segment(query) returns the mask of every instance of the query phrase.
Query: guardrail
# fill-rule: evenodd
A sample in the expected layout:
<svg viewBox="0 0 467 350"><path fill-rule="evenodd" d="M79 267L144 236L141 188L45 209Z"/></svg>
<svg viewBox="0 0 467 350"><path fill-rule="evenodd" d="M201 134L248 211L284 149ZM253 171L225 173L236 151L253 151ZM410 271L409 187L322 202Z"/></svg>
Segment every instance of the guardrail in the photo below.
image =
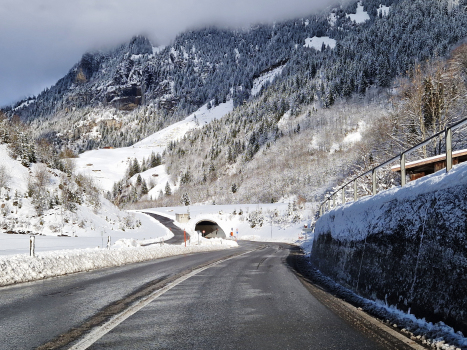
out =
<svg viewBox="0 0 467 350"><path fill-rule="evenodd" d="M341 192L342 198L342 203L346 204L345 191L346 187L353 183L354 191L354 201L358 201L357 184L357 180L367 175L371 174L372 178L372 195L377 195L377 189L376 174L377 170L399 159L400 163L401 181L401 187L406 184L406 155L430 143L434 139L444 134L445 139L446 157L446 172L452 169L453 162L452 161L452 132L461 127L467 125L467 117L441 131L413 147L404 151L398 155L362 174L356 177L342 186L334 192L326 197L324 201L320 204L319 211L319 216L322 216L326 211L336 207L336 197L340 191Z"/></svg>

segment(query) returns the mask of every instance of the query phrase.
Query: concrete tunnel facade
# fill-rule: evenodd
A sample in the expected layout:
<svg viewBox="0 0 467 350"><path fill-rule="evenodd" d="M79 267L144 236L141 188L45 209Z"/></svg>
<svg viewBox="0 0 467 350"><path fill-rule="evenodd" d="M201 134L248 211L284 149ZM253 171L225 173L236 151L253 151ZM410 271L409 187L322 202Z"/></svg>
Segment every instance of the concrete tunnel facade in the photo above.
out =
<svg viewBox="0 0 467 350"><path fill-rule="evenodd" d="M204 230L203 237L208 238L215 238L213 237L222 238L227 238L227 236L223 229L218 225L215 221L207 219L205 219L198 221L195 225L195 231L198 231L203 232Z"/></svg>

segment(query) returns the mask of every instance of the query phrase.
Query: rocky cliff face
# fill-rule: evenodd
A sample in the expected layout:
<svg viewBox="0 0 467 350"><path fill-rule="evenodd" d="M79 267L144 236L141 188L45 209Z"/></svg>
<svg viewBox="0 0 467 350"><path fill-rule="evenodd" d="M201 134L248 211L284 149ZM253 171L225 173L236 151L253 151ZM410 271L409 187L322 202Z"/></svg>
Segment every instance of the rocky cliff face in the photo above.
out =
<svg viewBox="0 0 467 350"><path fill-rule="evenodd" d="M434 174L431 178L418 180L425 183L426 187L423 191L411 184L407 187L340 207L322 216L316 224L314 243L310 260L316 268L339 283L365 297L375 300L379 300L414 314L420 318L424 317L430 321L442 321L466 334L467 330L467 189L466 185L467 165L458 165L453 174L444 175ZM440 181L430 185L438 177L442 177Z"/></svg>

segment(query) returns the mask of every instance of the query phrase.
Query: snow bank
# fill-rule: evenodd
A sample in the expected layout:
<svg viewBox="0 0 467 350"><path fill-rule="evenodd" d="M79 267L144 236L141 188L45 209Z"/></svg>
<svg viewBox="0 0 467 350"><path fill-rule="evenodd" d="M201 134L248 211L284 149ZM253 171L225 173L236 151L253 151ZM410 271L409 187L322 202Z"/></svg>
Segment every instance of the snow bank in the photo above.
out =
<svg viewBox="0 0 467 350"><path fill-rule="evenodd" d="M422 202L415 203L415 208L409 202L414 198L432 193L441 195L443 190L459 186L464 188L467 184L467 163L456 166L448 173L443 170L409 183L405 186L386 190L374 196L363 197L356 202L351 202L327 212L316 224L316 232L331 232L333 238L344 240L362 240L371 232L385 232L389 233L399 225L401 217L397 216L387 216L387 211L392 208L399 208L399 212L409 215L408 219L414 222L414 224L420 225L425 216L420 214L419 210L423 209L423 215L427 208L421 207ZM453 207L446 207L443 211L444 216L452 221L458 216L463 217L464 213L462 209Z"/></svg>
<svg viewBox="0 0 467 350"><path fill-rule="evenodd" d="M160 246L156 245L144 247L138 247L139 243L134 240L122 240L110 250L104 249L85 249L54 251L39 254L35 257L31 257L23 255L19 255L4 257L0 257L0 286L4 286L12 284L37 280L69 274L78 272L82 272L140 262L177 255L194 253L225 249L237 246L236 242L228 242L220 240L213 240L208 244L186 246L162 245Z"/></svg>

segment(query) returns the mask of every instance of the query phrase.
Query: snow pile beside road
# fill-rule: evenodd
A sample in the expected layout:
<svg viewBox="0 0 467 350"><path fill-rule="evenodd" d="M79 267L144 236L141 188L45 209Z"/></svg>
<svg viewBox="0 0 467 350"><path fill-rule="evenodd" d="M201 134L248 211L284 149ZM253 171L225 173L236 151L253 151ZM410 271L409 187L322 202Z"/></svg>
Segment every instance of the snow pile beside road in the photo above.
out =
<svg viewBox="0 0 467 350"><path fill-rule="evenodd" d="M127 248L136 247L140 247L141 245L137 240L133 239L120 239L115 243L115 247L118 248Z"/></svg>
<svg viewBox="0 0 467 350"><path fill-rule="evenodd" d="M188 239L187 240L187 245L193 246L194 245L205 246L209 246L226 245L232 247L237 247L238 245L236 241L231 239L223 239L218 237L210 238L204 238L200 232L195 232L190 234Z"/></svg>
<svg viewBox="0 0 467 350"><path fill-rule="evenodd" d="M236 242L221 240L214 240L209 244L180 246L170 245L139 247L122 247L125 245L139 245L139 242L132 240L122 240L121 244L113 246L111 250L101 249L96 248L90 249L65 250L40 253L35 257L31 257L23 255L0 257L0 286L4 286L24 282L37 280L80 272L82 272L140 262L171 256L217 250L226 249L237 246Z"/></svg>
<svg viewBox="0 0 467 350"><path fill-rule="evenodd" d="M438 200L442 197L443 191L454 187L467 185L467 163L456 165L448 174L443 170L408 183L403 187L397 187L381 192L374 196L361 197L357 202L351 202L333 209L325 214L316 223L315 232L331 232L333 238L340 240L363 240L372 232L384 232L391 235L400 225L401 216L395 215L390 216L386 213L392 209L404 214L413 226L423 226L427 216L427 206L425 201L420 200L416 207L409 201L422 196L430 194ZM443 209L443 220L452 222L451 227L457 227L456 222L462 222L465 210L454 204Z"/></svg>

